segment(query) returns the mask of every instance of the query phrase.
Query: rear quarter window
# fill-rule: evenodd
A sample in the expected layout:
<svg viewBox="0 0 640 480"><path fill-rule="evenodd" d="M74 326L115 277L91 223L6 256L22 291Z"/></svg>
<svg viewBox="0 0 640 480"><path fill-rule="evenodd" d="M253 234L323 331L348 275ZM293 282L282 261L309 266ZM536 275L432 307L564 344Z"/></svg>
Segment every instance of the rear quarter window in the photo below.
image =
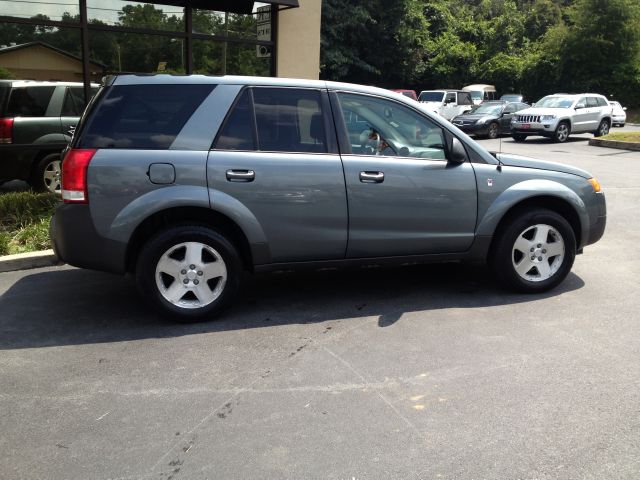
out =
<svg viewBox="0 0 640 480"><path fill-rule="evenodd" d="M6 114L8 116L33 117L44 117L56 86L32 86L30 87L21 87L13 88L9 96Z"/></svg>
<svg viewBox="0 0 640 480"><path fill-rule="evenodd" d="M215 86L211 84L191 85L179 84L181 85L124 85L111 87L107 93L100 98L100 103L94 108L76 147L80 148L115 149L147 149L151 150L168 149L189 119L202 102L211 92Z"/></svg>

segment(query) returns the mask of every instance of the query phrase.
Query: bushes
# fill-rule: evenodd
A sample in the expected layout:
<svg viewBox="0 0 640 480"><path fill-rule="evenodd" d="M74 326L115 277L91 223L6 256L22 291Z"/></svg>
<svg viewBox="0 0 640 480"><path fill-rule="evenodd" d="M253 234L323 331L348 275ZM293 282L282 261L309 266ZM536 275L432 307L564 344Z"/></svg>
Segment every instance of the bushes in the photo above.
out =
<svg viewBox="0 0 640 480"><path fill-rule="evenodd" d="M50 248L48 232L51 217L60 198L56 195L49 193L36 193L28 192L13 192L0 195L0 255L19 253L41 250Z"/></svg>

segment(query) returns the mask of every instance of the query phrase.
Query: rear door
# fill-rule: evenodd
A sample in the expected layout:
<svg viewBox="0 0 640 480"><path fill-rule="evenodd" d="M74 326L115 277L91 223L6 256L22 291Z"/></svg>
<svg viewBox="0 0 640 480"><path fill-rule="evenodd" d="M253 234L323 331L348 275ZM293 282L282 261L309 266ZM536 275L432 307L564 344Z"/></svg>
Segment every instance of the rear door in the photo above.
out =
<svg viewBox="0 0 640 480"><path fill-rule="evenodd" d="M345 92L338 92L331 95L339 135L346 180L349 209L349 240L347 258L356 258L456 252L467 251L473 240L476 220L477 202L475 175L471 163L455 164L447 162L448 140L443 129L427 117L403 104L379 97ZM356 114L370 125L358 137L359 141L346 143L345 113Z"/></svg>
<svg viewBox="0 0 640 480"><path fill-rule="evenodd" d="M342 164L337 149L326 90L294 88L252 87L243 91L225 121L209 155L207 173L212 205L230 198L238 204L238 208L257 219L265 234L272 262L344 259L347 241L347 204ZM355 125L360 121L355 117L350 119Z"/></svg>

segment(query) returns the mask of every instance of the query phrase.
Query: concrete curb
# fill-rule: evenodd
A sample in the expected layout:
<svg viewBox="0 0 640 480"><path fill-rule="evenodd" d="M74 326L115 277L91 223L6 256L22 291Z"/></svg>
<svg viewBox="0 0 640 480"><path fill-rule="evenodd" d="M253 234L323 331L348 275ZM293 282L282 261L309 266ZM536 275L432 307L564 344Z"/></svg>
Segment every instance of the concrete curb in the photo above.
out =
<svg viewBox="0 0 640 480"><path fill-rule="evenodd" d="M61 263L52 250L45 250L43 251L31 252L19 254L0 256L0 272L5 272L30 269L57 265Z"/></svg>
<svg viewBox="0 0 640 480"><path fill-rule="evenodd" d="M606 140L597 138L593 138L589 140L589 145L611 148L628 150L633 151L640 151L640 143L619 141L611 140Z"/></svg>

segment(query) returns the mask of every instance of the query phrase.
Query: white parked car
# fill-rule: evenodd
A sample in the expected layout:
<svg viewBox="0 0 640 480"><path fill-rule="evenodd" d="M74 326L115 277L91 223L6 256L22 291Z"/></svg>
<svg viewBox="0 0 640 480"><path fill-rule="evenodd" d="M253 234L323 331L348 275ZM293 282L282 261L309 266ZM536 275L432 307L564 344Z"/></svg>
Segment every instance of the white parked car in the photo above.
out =
<svg viewBox="0 0 640 480"><path fill-rule="evenodd" d="M626 107L622 107L620 103L616 101L609 101L609 105L611 105L613 109L612 112L612 126L617 126L624 127L626 120Z"/></svg>
<svg viewBox="0 0 640 480"><path fill-rule="evenodd" d="M421 92L418 98L419 102L424 104L428 109L450 121L454 117L470 110L474 105L470 93L462 90L426 90Z"/></svg>

